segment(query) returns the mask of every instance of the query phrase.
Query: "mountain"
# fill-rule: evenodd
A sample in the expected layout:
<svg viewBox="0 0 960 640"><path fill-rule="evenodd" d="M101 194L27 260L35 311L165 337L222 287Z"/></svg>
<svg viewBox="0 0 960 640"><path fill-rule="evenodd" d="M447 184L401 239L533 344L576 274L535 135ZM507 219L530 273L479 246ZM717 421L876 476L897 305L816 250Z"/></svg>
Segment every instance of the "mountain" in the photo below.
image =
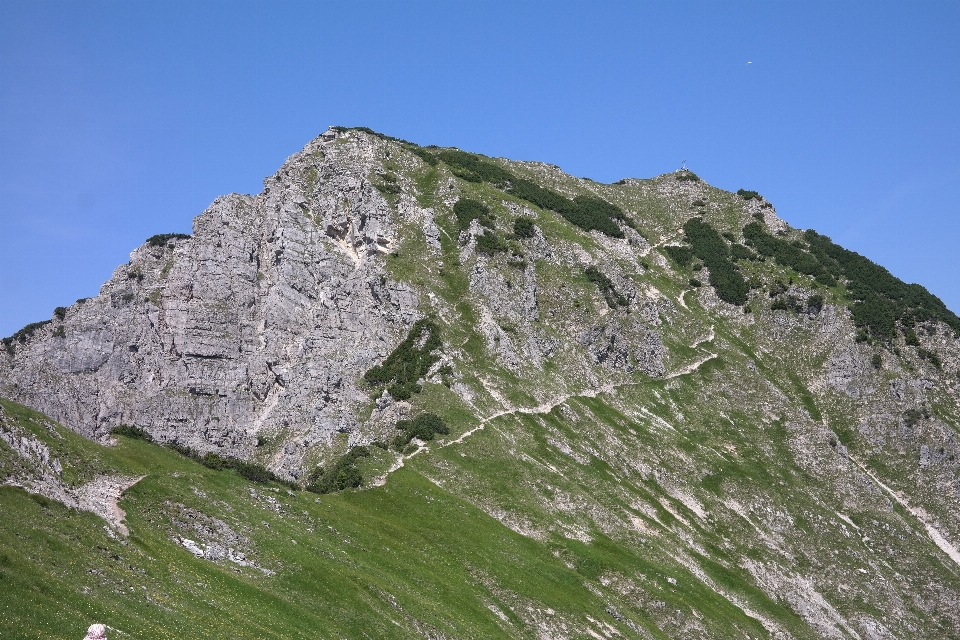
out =
<svg viewBox="0 0 960 640"><path fill-rule="evenodd" d="M70 637L94 622L108 623L117 637L883 638L960 637L960 461L960 319L932 294L814 232L792 229L759 192L717 190L688 170L607 184L569 176L553 165L490 158L450 148L424 147L359 128L331 128L290 158L257 194L220 197L194 221L193 234L158 234L136 249L94 298L82 300L4 339L0 360L0 528L1 636Z"/></svg>

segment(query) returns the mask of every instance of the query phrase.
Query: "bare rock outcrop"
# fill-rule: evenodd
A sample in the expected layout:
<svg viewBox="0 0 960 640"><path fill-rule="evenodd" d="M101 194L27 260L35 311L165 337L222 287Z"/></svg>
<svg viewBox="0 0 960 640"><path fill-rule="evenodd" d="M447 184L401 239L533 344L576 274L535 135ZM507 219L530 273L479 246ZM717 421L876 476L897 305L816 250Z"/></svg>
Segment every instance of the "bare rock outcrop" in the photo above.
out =
<svg viewBox="0 0 960 640"><path fill-rule="evenodd" d="M304 454L314 445L327 443L334 433L355 430L360 421L353 407L367 398L354 384L367 368L387 355L418 316L418 294L408 285L390 280L376 256L391 251L396 241L397 213L366 177L384 153L377 138L358 136L345 145L331 130L288 159L259 196L231 195L218 198L194 223L192 238L156 238L132 252L129 264L117 268L98 296L69 307L61 321L46 327L11 354L0 354L0 393L43 412L87 437L102 438L117 424L134 424L149 431L158 442L176 441L196 449L245 458L252 456L260 436L282 434L285 443L270 465L289 477L298 477Z"/></svg>

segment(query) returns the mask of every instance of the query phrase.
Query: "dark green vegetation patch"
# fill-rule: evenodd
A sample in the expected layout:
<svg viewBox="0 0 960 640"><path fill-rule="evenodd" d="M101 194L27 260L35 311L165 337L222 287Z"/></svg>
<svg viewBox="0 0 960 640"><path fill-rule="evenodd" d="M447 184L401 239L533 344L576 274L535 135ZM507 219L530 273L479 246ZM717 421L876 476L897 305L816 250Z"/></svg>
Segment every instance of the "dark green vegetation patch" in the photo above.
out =
<svg viewBox="0 0 960 640"><path fill-rule="evenodd" d="M168 233L164 234L159 234L152 236L146 240L146 243L154 247L162 247L167 245L170 241L175 240L189 239L192 237L188 234L178 233Z"/></svg>
<svg viewBox="0 0 960 640"><path fill-rule="evenodd" d="M528 217L519 217L514 221L513 228L514 236L519 239L532 238L535 233L535 225Z"/></svg>
<svg viewBox="0 0 960 640"><path fill-rule="evenodd" d="M454 205L453 210L456 217L459 228L463 230L468 228L473 220L477 220L480 225L493 229L494 222L494 218L489 207L479 201L467 198L461 198Z"/></svg>
<svg viewBox="0 0 960 640"><path fill-rule="evenodd" d="M365 373L364 380L373 387L388 385L387 390L395 400L405 400L421 390L417 381L424 376L439 358L434 352L442 346L439 326L431 319L421 319L414 324L405 340L398 345L382 364L373 367Z"/></svg>
<svg viewBox="0 0 960 640"><path fill-rule="evenodd" d="M805 251L803 247L772 235L768 233L760 222L751 222L743 228L745 240L750 244L762 255L773 258L783 266L787 266L800 273L813 276L820 283L829 286L836 286L836 278L828 272L816 257Z"/></svg>
<svg viewBox="0 0 960 640"><path fill-rule="evenodd" d="M488 229L484 234L476 236L476 247L477 251L490 255L497 253L508 251L509 247L505 241L494 231Z"/></svg>
<svg viewBox="0 0 960 640"><path fill-rule="evenodd" d="M131 425L119 425L110 429L110 433L113 435L123 436L128 438L142 440L148 442L153 442L154 440L150 434L142 428Z"/></svg>
<svg viewBox="0 0 960 640"><path fill-rule="evenodd" d="M274 482L295 489L300 488L294 483L285 481L261 465L233 458L225 457L211 452L201 453L187 446L174 442L167 442L163 446L197 462L206 467L218 471L233 470L246 479L253 482L263 484Z"/></svg>
<svg viewBox="0 0 960 640"><path fill-rule="evenodd" d="M737 306L746 304L749 287L736 265L731 259L731 253L724 238L710 225L699 218L692 218L685 223L684 228L686 241L690 244L693 255L701 259L710 270L709 282L721 300Z"/></svg>
<svg viewBox="0 0 960 640"><path fill-rule="evenodd" d="M617 222L633 227L635 223L620 208L599 198L582 195L570 199L554 191L544 188L529 180L517 177L511 172L479 155L449 149L436 152L435 157L447 164L454 175L471 182L486 182L508 193L544 209L552 210L572 224L587 231L596 230L613 237L622 238L624 234Z"/></svg>
<svg viewBox="0 0 960 640"><path fill-rule="evenodd" d="M696 174L691 171L687 170L682 170L676 174L676 180L682 182L699 182L702 180Z"/></svg>
<svg viewBox="0 0 960 640"><path fill-rule="evenodd" d="M837 245L828 237L811 230L805 232L806 247L802 242L790 242L773 236L758 222L752 222L744 227L744 237L760 254L774 258L779 263L816 278L818 282L830 286L837 284L838 279L842 279L853 302L851 309L856 326L871 338L887 342L896 336L898 322L905 332L920 322L941 320L960 335L960 318L946 307L942 301L918 284L907 284L895 277L885 268L856 253Z"/></svg>
<svg viewBox="0 0 960 640"><path fill-rule="evenodd" d="M24 343L32 337L36 331L51 323L51 319L42 321L30 323L25 326L16 332L11 336L4 338L0 341L6 349L8 353L13 354L14 350L14 342Z"/></svg>
<svg viewBox="0 0 960 640"><path fill-rule="evenodd" d="M663 247L664 252L680 267L685 267L690 265L694 257L692 249L688 246L668 245Z"/></svg>
<svg viewBox="0 0 960 640"><path fill-rule="evenodd" d="M355 446L331 463L314 471L308 478L307 490L319 494L326 494L347 489L360 487L363 482L362 474L357 466L357 459L371 456L368 448L364 446Z"/></svg>
<svg viewBox="0 0 960 640"><path fill-rule="evenodd" d="M449 434L449 429L443 419L432 413L424 413L411 420L399 420L396 426L401 432L394 439L393 444L398 450L402 449L415 438L425 441L433 440L436 434L444 435Z"/></svg>
<svg viewBox="0 0 960 640"><path fill-rule="evenodd" d="M613 282L607 276L594 266L591 265L586 268L584 273L587 278L596 285L604 297L609 307L614 308L628 305L628 300L620 293L616 289Z"/></svg>

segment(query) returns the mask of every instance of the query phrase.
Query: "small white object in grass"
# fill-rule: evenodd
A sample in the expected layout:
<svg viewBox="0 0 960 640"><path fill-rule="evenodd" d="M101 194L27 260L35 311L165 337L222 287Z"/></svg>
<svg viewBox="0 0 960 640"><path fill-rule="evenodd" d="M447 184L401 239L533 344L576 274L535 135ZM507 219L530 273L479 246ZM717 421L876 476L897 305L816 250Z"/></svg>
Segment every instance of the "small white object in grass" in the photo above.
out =
<svg viewBox="0 0 960 640"><path fill-rule="evenodd" d="M84 640L106 640L106 629L105 625L97 623L90 626Z"/></svg>

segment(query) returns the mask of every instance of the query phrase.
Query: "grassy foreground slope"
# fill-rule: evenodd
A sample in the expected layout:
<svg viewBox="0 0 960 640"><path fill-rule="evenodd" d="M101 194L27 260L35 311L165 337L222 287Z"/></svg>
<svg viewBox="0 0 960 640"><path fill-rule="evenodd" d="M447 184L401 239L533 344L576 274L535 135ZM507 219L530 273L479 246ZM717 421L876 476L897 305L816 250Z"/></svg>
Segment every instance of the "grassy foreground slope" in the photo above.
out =
<svg viewBox="0 0 960 640"><path fill-rule="evenodd" d="M91 443L23 407L3 401L8 420L54 448L67 468L80 470L93 463L107 472L145 476L120 500L131 535L121 538L97 516L13 487L0 488L0 578L5 596L0 607L0 634L4 637L73 637L90 621L106 621L123 637L177 638L406 637L525 637L535 630L574 637L615 628L628 636L643 632L662 637L651 619L599 591L601 574L614 568L632 575L645 571L670 612L704 610L712 618L761 635L762 627L681 570L679 586L672 585L655 565L608 539L592 545L559 537L541 541L520 535L410 467L393 474L387 486L319 498L314 494L252 484L232 472L215 472L150 443L122 438L115 448ZM216 518L239 535L246 559L257 567L196 558L176 540L192 535L186 517ZM768 601L765 606L790 618L782 608Z"/></svg>

